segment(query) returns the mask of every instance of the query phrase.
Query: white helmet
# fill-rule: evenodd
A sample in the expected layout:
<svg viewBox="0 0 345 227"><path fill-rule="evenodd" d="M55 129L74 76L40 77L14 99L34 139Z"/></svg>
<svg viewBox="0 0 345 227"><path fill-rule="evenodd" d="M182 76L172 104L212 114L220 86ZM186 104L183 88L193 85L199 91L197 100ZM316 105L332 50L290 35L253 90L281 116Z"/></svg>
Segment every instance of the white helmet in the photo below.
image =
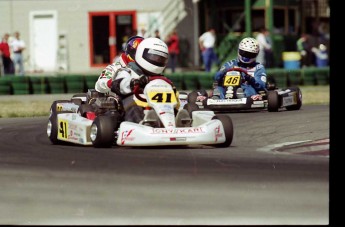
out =
<svg viewBox="0 0 345 227"><path fill-rule="evenodd" d="M249 64L255 61L256 58L260 50L259 44L257 40L253 38L244 38L239 44L238 55L238 59L243 63Z"/></svg>
<svg viewBox="0 0 345 227"><path fill-rule="evenodd" d="M169 55L168 48L165 42L158 38L151 37L143 40L139 45L136 52L135 56L135 60L136 62L143 70L148 72L152 74L161 74L165 68L167 64Z"/></svg>

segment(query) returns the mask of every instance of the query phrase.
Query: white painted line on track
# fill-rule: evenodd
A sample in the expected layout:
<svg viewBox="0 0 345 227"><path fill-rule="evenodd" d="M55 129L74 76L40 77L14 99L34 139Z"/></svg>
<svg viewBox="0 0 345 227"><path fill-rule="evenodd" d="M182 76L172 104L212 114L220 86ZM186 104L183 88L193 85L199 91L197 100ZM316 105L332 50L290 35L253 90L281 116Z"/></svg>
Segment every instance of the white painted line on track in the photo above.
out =
<svg viewBox="0 0 345 227"><path fill-rule="evenodd" d="M277 144L273 144L263 147L257 149L257 151L266 152L273 152L277 150L279 148L290 145L302 143L309 142L313 140L306 140L304 141L287 142Z"/></svg>
<svg viewBox="0 0 345 227"><path fill-rule="evenodd" d="M302 141L288 142L276 144L269 145L261 148L258 148L257 151L274 153L277 154L286 154L307 155L311 155L329 157L329 139L324 139L320 140L308 140Z"/></svg>

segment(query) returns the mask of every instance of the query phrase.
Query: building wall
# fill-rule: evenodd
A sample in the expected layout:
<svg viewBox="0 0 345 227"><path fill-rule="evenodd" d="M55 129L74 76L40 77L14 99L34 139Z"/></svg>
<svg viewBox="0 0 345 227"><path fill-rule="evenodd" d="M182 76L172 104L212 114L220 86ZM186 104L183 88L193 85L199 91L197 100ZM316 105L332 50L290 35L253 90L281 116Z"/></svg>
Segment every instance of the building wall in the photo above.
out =
<svg viewBox="0 0 345 227"><path fill-rule="evenodd" d="M151 18L147 16L141 16L162 11L177 0L88 0L0 0L0 13L1 17L0 30L1 37L6 31L12 35L14 31L20 31L22 39L26 42L27 48L23 53L24 55L26 69L29 70L30 54L30 12L37 11L57 10L58 34L63 33L67 35L69 66L70 72L82 72L99 71L99 69L90 68L89 33L88 13L100 11L123 11L136 10L138 15L137 19L144 18ZM148 21L137 21L138 29L142 26L149 23Z"/></svg>

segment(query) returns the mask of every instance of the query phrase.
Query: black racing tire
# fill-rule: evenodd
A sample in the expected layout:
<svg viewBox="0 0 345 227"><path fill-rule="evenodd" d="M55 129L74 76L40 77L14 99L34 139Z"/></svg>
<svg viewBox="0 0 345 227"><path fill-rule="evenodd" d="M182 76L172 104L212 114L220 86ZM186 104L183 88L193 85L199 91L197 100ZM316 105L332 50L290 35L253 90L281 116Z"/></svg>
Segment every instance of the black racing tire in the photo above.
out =
<svg viewBox="0 0 345 227"><path fill-rule="evenodd" d="M213 146L218 147L229 147L231 144L233 140L233 138L234 132L232 118L231 120L230 116L222 114L218 114L211 119L219 119L222 123L224 130L225 134L225 138L226 138L225 142L220 144L216 144Z"/></svg>
<svg viewBox="0 0 345 227"><path fill-rule="evenodd" d="M208 97L208 94L206 90L204 89L201 90L193 91L188 94L187 101L189 103L194 103L197 101L197 97L200 95L197 93L201 93L199 94L206 97Z"/></svg>
<svg viewBox="0 0 345 227"><path fill-rule="evenodd" d="M197 97L198 96L197 91L193 91L189 93L187 97L187 103L196 103Z"/></svg>
<svg viewBox="0 0 345 227"><path fill-rule="evenodd" d="M297 100L297 104L289 106L287 106L285 107L287 111L288 109L288 111L299 110L301 108L302 104L302 94L301 90L297 87L295 88L290 88L291 90L295 90L296 92L297 98L296 96Z"/></svg>
<svg viewBox="0 0 345 227"><path fill-rule="evenodd" d="M91 126L90 135L91 140L94 147L101 148L111 147L115 141L115 135L113 123L113 118L109 116L97 116Z"/></svg>
<svg viewBox="0 0 345 227"><path fill-rule="evenodd" d="M202 104L205 110L206 108L208 111L208 107L207 102L208 98L205 98L202 102Z"/></svg>
<svg viewBox="0 0 345 227"><path fill-rule="evenodd" d="M72 96L73 98L78 97L87 97L87 94L85 93L79 93L75 94Z"/></svg>
<svg viewBox="0 0 345 227"><path fill-rule="evenodd" d="M71 101L72 102L77 105L79 106L85 102L81 101L83 100L79 98L75 98L71 99Z"/></svg>
<svg viewBox="0 0 345 227"><path fill-rule="evenodd" d="M58 134L58 129L57 114L51 114L51 115L48 120L47 127L47 135L50 140L52 144L56 145L58 144L62 144L62 141L58 140L57 136Z"/></svg>
<svg viewBox="0 0 345 227"><path fill-rule="evenodd" d="M81 104L78 109L77 113L81 114L80 115L80 116L85 117L86 117L86 113L89 112L93 112L93 107L89 104Z"/></svg>
<svg viewBox="0 0 345 227"><path fill-rule="evenodd" d="M85 93L76 93L78 94L74 94L71 99L71 103L72 102L78 105L79 105L86 103L82 101L82 98L87 99L87 94Z"/></svg>
<svg viewBox="0 0 345 227"><path fill-rule="evenodd" d="M191 118L192 118L192 112L195 111L199 110L199 106L195 103L186 103L183 108L184 110L185 108L188 112Z"/></svg>
<svg viewBox="0 0 345 227"><path fill-rule="evenodd" d="M199 90L197 91L201 93L200 94L206 97L208 97L208 92L204 89Z"/></svg>
<svg viewBox="0 0 345 227"><path fill-rule="evenodd" d="M138 123L144 119L144 115L145 116L143 107L137 106L132 106L125 112L124 121L128 121L136 123Z"/></svg>
<svg viewBox="0 0 345 227"><path fill-rule="evenodd" d="M275 90L277 88L276 83L276 79L273 77L275 76L269 75L267 77L267 84L266 82L267 86L267 89L270 90Z"/></svg>
<svg viewBox="0 0 345 227"><path fill-rule="evenodd" d="M268 105L267 110L270 112L278 112L280 106L279 101L279 96L277 91L273 90L272 91L268 91L267 94L267 99Z"/></svg>

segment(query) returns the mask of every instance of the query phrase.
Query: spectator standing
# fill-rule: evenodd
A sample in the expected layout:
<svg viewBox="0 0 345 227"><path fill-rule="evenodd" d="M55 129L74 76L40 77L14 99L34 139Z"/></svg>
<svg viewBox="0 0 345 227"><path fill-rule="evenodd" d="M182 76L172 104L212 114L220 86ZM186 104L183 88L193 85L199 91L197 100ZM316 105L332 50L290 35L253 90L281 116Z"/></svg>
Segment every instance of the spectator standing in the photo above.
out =
<svg viewBox="0 0 345 227"><path fill-rule="evenodd" d="M302 34L300 38L298 39L296 43L297 51L300 52L301 56L301 66L309 66L312 64L313 60L313 54L311 50L312 47L311 46L309 39L309 35L307 34Z"/></svg>
<svg viewBox="0 0 345 227"><path fill-rule="evenodd" d="M18 68L18 70L19 75L24 75L24 70L23 55L22 53L25 49L25 42L21 39L20 38L20 34L19 32L15 32L14 34L14 38L10 45L12 48L14 54L13 59L14 59L14 63L15 71L17 71L16 69Z"/></svg>
<svg viewBox="0 0 345 227"><path fill-rule="evenodd" d="M318 67L324 67L328 66L328 56L327 49L326 45L322 44L320 44L318 48L314 47L312 47L312 51L315 55L315 65Z"/></svg>
<svg viewBox="0 0 345 227"><path fill-rule="evenodd" d="M215 29L211 27L209 30L202 34L199 38L199 45L202 55L202 57L206 72L210 72L211 71L212 63L215 62L219 65L219 61L214 49L216 42L216 36Z"/></svg>
<svg viewBox="0 0 345 227"><path fill-rule="evenodd" d="M8 33L4 34L4 35L0 44L0 55L2 59L3 69L4 74L14 74L14 67L10 54L10 48L8 43L9 35Z"/></svg>
<svg viewBox="0 0 345 227"><path fill-rule="evenodd" d="M269 31L265 28L261 28L257 36L256 35L256 40L258 41L260 49L259 53L257 57L257 62L259 62L265 66L267 68L272 66L271 63L271 62L273 58L272 53L272 49L271 40L269 36Z"/></svg>
<svg viewBox="0 0 345 227"><path fill-rule="evenodd" d="M157 38L161 39L160 33L158 29L156 29L154 33L155 34L154 37Z"/></svg>
<svg viewBox="0 0 345 227"><path fill-rule="evenodd" d="M169 56L169 67L170 67L172 72L175 72L176 63L178 56L180 52L179 45L179 38L176 29L174 29L170 35L169 33L169 35L166 42L168 46Z"/></svg>
<svg viewBox="0 0 345 227"><path fill-rule="evenodd" d="M143 38L147 38L148 36L147 32L145 28L141 28L137 35L143 37Z"/></svg>

